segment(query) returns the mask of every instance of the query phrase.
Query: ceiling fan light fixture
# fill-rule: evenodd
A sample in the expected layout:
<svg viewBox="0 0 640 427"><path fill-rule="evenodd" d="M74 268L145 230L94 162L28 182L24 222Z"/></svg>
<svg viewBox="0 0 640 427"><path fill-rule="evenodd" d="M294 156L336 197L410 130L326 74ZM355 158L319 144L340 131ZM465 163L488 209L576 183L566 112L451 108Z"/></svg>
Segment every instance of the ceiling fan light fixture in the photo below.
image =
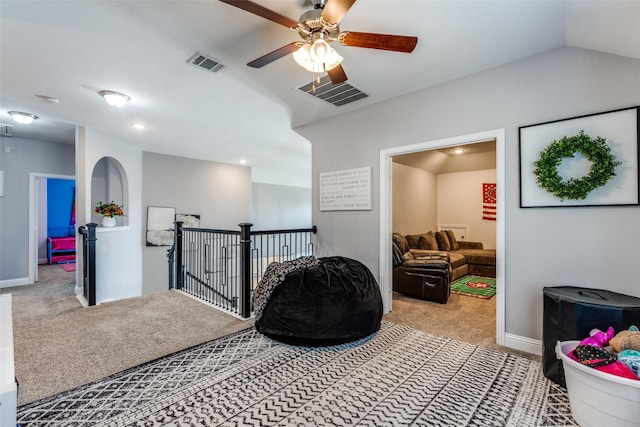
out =
<svg viewBox="0 0 640 427"><path fill-rule="evenodd" d="M15 121L20 124L24 124L26 125L31 124L34 120L38 119L38 116L28 113L17 111L9 111L8 113L13 119Z"/></svg>
<svg viewBox="0 0 640 427"><path fill-rule="evenodd" d="M312 59L316 62L327 62L326 60L330 58L328 57L332 54L331 51L336 52L323 38L319 38L312 43L310 50L310 55Z"/></svg>
<svg viewBox="0 0 640 427"><path fill-rule="evenodd" d="M308 71L315 73L322 73L330 70L336 67L342 63L343 59L329 44L323 41L329 49L321 61L315 59L312 51L314 46L307 43L303 45L296 51L292 55L295 61L302 67Z"/></svg>
<svg viewBox="0 0 640 427"><path fill-rule="evenodd" d="M121 93L113 91L105 90L98 92L105 100L108 104L114 107L118 108L124 106L131 99L128 95Z"/></svg>

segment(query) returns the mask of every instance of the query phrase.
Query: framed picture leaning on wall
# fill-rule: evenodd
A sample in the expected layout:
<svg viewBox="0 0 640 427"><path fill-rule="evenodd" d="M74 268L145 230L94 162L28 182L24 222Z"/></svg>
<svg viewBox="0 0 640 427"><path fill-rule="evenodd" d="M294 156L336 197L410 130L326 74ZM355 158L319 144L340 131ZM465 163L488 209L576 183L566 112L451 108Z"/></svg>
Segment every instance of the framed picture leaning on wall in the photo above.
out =
<svg viewBox="0 0 640 427"><path fill-rule="evenodd" d="M146 246L170 246L173 244L174 234L174 225L176 208L170 207L160 207L148 206L147 211L147 219L146 242Z"/></svg>

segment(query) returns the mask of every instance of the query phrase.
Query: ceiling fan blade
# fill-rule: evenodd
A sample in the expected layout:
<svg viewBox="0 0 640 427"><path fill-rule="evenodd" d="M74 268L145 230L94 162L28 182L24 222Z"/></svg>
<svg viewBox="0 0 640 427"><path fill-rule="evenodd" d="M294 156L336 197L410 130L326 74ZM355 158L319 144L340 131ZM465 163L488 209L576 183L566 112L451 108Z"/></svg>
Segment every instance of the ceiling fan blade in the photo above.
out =
<svg viewBox="0 0 640 427"><path fill-rule="evenodd" d="M339 35L338 41L344 46L359 47L385 50L409 53L413 51L419 38L412 36L405 36L357 32L344 32Z"/></svg>
<svg viewBox="0 0 640 427"><path fill-rule="evenodd" d="M331 24L337 24L341 21L352 6L356 0L328 0L323 9L322 16L323 20Z"/></svg>
<svg viewBox="0 0 640 427"><path fill-rule="evenodd" d="M289 28L294 28L298 25L297 21L275 12L249 0L219 0L223 2L259 16Z"/></svg>
<svg viewBox="0 0 640 427"><path fill-rule="evenodd" d="M335 84L341 83L347 81L347 76L342 66L338 65L332 69L327 71L332 83Z"/></svg>
<svg viewBox="0 0 640 427"><path fill-rule="evenodd" d="M285 56L289 54L294 52L300 48L300 42L293 42L288 44L248 63L247 65L254 68L260 68Z"/></svg>

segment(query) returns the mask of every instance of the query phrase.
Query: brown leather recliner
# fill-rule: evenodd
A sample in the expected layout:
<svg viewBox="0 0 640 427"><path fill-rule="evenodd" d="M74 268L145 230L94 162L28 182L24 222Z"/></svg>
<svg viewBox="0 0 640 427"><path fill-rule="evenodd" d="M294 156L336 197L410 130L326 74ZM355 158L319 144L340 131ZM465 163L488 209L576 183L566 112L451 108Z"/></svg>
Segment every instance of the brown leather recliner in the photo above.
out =
<svg viewBox="0 0 640 427"><path fill-rule="evenodd" d="M450 294L451 270L449 254L445 252L410 250L409 245L405 237L398 233L393 233L393 290L412 297L443 304L447 302Z"/></svg>

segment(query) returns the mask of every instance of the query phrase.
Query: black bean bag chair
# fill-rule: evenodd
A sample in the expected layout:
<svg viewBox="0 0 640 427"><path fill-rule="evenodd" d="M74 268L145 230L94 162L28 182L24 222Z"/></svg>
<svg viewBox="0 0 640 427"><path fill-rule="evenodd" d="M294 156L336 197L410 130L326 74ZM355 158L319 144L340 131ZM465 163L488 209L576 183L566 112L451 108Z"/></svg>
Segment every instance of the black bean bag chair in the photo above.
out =
<svg viewBox="0 0 640 427"><path fill-rule="evenodd" d="M321 258L305 257L286 262L270 264L254 293L255 326L257 331L277 340L297 345L331 345L355 340L369 335L379 329L382 316L382 300L379 287L372 273L364 264L352 259L334 256Z"/></svg>

